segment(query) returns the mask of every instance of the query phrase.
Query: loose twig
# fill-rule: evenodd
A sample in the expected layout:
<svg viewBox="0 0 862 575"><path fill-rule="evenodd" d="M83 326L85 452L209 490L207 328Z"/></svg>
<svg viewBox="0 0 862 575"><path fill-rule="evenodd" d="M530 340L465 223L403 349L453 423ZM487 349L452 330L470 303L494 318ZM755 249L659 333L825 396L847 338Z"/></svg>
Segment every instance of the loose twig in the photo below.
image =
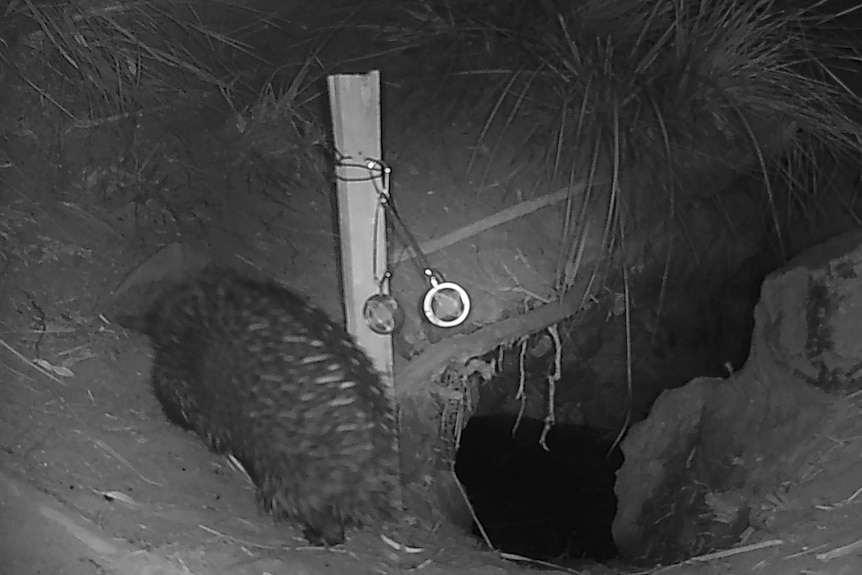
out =
<svg viewBox="0 0 862 575"><path fill-rule="evenodd" d="M67 384L36 363L29 360L22 354L13 348L3 340L0 340L0 347L4 348L14 355L16 358L29 365L59 385L66 387Z"/></svg>

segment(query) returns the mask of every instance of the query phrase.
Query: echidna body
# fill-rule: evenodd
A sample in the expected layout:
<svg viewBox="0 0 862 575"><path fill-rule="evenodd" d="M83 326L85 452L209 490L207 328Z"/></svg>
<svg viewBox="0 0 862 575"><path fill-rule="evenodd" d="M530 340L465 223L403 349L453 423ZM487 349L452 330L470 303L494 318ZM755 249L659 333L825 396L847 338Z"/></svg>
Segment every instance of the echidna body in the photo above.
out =
<svg viewBox="0 0 862 575"><path fill-rule="evenodd" d="M344 527L389 519L392 511L392 498L398 479L394 412L376 369L343 328L295 294L273 282L251 280L229 269L209 268L196 277L164 291L136 326L150 338L155 353L151 379L154 392L169 420L201 435L218 452L231 453L243 464L256 485L259 503L276 519L289 518L301 523L310 542L336 544L344 540Z"/></svg>

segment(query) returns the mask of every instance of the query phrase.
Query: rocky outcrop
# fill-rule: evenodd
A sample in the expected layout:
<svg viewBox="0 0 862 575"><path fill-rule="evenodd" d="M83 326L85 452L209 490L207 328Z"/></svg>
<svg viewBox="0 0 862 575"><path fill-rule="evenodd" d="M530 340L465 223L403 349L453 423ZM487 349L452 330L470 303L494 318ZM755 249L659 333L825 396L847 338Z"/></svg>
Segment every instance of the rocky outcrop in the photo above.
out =
<svg viewBox="0 0 862 575"><path fill-rule="evenodd" d="M664 392L653 405L649 417L633 427L621 446L626 460L617 475L618 510L612 529L622 556L635 563L650 564L673 562L736 543L746 529L766 526L780 511L772 503L801 479L804 469L820 448L815 439L851 415L840 409L836 398L862 388L862 380L857 375L862 366L862 233L844 235L805 252L765 279L756 311L751 355L743 368L726 379L699 378L680 388Z"/></svg>

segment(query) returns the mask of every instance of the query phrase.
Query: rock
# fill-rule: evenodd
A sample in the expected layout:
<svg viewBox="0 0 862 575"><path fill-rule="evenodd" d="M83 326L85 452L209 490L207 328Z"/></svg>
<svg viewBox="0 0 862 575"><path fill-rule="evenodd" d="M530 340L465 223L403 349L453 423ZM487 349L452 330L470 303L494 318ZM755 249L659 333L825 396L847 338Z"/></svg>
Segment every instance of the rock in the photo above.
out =
<svg viewBox="0 0 862 575"><path fill-rule="evenodd" d="M764 282L756 312L757 331L753 340L752 354L763 364L782 366L809 384L827 391L854 391L862 388L862 380L858 376L862 361L862 233L855 232L841 235L803 253L778 272L771 274Z"/></svg>
<svg viewBox="0 0 862 575"><path fill-rule="evenodd" d="M756 311L751 355L743 368L727 379L699 378L680 388L664 392L654 404L647 419L633 426L621 445L626 461L617 473L618 511L613 524L613 536L623 558L637 564L671 563L734 544L749 526L761 524L760 512L767 497L782 485L793 485L801 480L807 453L814 451L815 432L835 425L840 411L834 394L855 391L862 386L857 375L862 358L862 233L845 234L802 254L765 279Z"/></svg>

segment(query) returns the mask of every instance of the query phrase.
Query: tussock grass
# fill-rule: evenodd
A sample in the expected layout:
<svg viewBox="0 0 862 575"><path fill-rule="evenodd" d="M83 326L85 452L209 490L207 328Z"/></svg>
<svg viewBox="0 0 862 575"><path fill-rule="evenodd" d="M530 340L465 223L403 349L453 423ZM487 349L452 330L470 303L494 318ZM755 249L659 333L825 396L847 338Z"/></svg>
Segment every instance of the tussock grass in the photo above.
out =
<svg viewBox="0 0 862 575"><path fill-rule="evenodd" d="M773 0L545 0L529 3L497 2L488 10L475 0L422 0L404 5L398 35L391 25L380 32L391 42L401 42L420 57L444 53L440 41L465 47L456 58L458 74L483 79L484 91L496 94L486 109L482 139L505 138L508 127L529 123L528 144L540 149L549 178L563 182L611 176L610 193L601 197L573 198L562 253L577 254L584 218L582 203L605 202L606 246L610 249L625 238L626 229L644 220L674 217L683 201L718 194L736 175L754 170L762 174L766 201L773 206L774 228L780 232L772 174L782 174L792 200L809 210L821 198L804 187L824 157L862 158L859 121L850 114L859 108L859 99L843 82L860 58L845 22L854 9L828 0L805 5ZM572 260L559 263L559 273L574 264ZM496 149L501 142L489 142L483 148Z"/></svg>
<svg viewBox="0 0 862 575"><path fill-rule="evenodd" d="M180 96L194 98L215 90L221 93L229 102L238 86L235 61L238 56L254 57L252 47L241 39L253 35L255 30L274 23L270 17L228 0L205 0L178 2L172 0L108 1L61 0L57 1L24 0L11 4L6 22L14 22L15 30L6 30L6 35L19 35L19 45L14 59L6 59L27 85L75 121L127 113L143 106L174 106Z"/></svg>
<svg viewBox="0 0 862 575"><path fill-rule="evenodd" d="M78 195L93 194L114 208L131 202L142 204L154 196L160 206L162 190L169 190L170 202L186 205L198 196L189 186L190 174L198 173L200 160L186 146L203 122L217 122L231 140L231 165L224 168L243 171L264 189L310 185L322 188L321 175L326 173L319 142L325 140L320 122L309 108L311 75L313 57L294 65L266 61L262 48L266 38L280 40L285 29L284 12L295 5L237 0L21 0L10 5L6 19L0 20L0 39L6 39L10 49L0 54L7 70L15 70L22 84L40 97L33 102L40 112L26 118L30 130L39 131L38 121L45 116L50 134L101 129L121 148L89 159L83 184L75 188ZM145 125L144 115L150 115L148 127L129 139L124 121L132 118L134 131ZM153 130L161 130L153 140Z"/></svg>

